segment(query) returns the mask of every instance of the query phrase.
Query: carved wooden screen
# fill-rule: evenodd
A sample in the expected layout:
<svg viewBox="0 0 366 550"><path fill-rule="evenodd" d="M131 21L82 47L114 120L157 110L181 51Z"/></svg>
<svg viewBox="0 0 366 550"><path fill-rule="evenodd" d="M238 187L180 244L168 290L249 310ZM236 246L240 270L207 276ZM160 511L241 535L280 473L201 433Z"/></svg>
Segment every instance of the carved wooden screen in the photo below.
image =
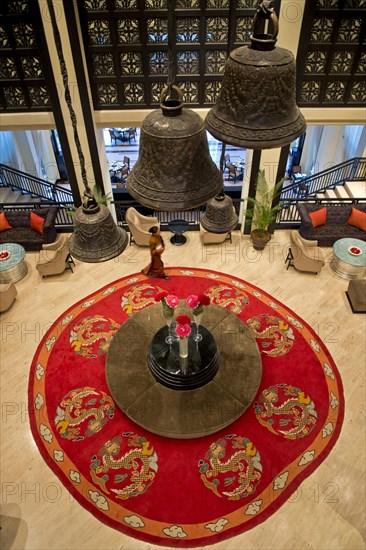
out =
<svg viewBox="0 0 366 550"><path fill-rule="evenodd" d="M231 50L248 42L259 0L78 0L78 5L94 105L94 109L129 109L157 107L159 96L168 79L169 59L168 37L173 37L171 50L175 61L176 82L184 92L184 102L194 107L210 106L216 101L227 57ZM275 4L277 14L280 4L278 0Z"/></svg>
<svg viewBox="0 0 366 550"><path fill-rule="evenodd" d="M298 105L303 106L341 107L348 106L361 106L366 104L366 0L308 0L306 4L297 60L297 75Z"/></svg>
<svg viewBox="0 0 366 550"><path fill-rule="evenodd" d="M49 68L49 61L45 44L42 24L37 0L1 0L0 5L0 111L14 112L51 110L50 87L52 81L47 76L45 69Z"/></svg>

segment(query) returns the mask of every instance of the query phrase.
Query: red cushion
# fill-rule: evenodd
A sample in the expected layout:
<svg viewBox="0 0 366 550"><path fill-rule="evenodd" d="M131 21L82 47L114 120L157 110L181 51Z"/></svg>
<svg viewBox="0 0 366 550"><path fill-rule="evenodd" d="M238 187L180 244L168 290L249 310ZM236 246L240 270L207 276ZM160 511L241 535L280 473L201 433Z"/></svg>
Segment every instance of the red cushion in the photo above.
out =
<svg viewBox="0 0 366 550"><path fill-rule="evenodd" d="M326 218L327 210L325 207L313 212L308 214L311 220L313 228L323 225L326 223Z"/></svg>
<svg viewBox="0 0 366 550"><path fill-rule="evenodd" d="M347 221L347 223L360 229L364 231L366 231L366 213L363 212L355 208L352 208L351 213Z"/></svg>
<svg viewBox="0 0 366 550"><path fill-rule="evenodd" d="M13 228L12 227L9 223L6 217L4 212L3 212L1 213L0 214L0 232L9 229Z"/></svg>
<svg viewBox="0 0 366 550"><path fill-rule="evenodd" d="M37 232L42 235L43 231L43 226L45 222L44 218L32 212L30 214L30 223L31 229Z"/></svg>

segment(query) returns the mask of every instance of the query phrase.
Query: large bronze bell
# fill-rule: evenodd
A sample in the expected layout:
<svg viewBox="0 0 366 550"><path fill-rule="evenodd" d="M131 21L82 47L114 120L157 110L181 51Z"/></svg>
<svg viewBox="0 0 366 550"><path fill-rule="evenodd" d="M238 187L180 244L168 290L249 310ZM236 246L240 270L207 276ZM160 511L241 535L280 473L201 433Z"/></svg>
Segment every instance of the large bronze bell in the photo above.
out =
<svg viewBox="0 0 366 550"><path fill-rule="evenodd" d="M206 132L203 121L199 115L190 109L183 108L183 95L181 89L177 86L172 87L178 93L179 99L165 99L168 91L168 86L162 92L160 110L153 111L144 120L141 127L139 157L137 162L127 178L126 186L130 195L143 205L156 210L167 211L187 210L202 205L219 192L223 183L223 175L211 158L209 151Z"/></svg>
<svg viewBox="0 0 366 550"><path fill-rule="evenodd" d="M289 144L305 131L305 121L296 104L295 93L295 61L291 52L282 48L275 48L278 31L278 20L273 8L273 2L262 2L253 21L253 35L251 39L251 46L244 46L232 51L226 65L221 89L216 104L208 113L205 123L207 129L216 139L235 146L253 149L265 149L279 147ZM271 20L273 25L273 34L262 34L258 32L265 20Z"/></svg>
<svg viewBox="0 0 366 550"><path fill-rule="evenodd" d="M210 232L219 234L231 232L236 226L238 222L238 217L234 209L232 199L226 195L222 191L216 196L208 201L205 212L201 219L201 224L203 228Z"/></svg>
<svg viewBox="0 0 366 550"><path fill-rule="evenodd" d="M69 240L69 249L72 256L77 259L84 262L93 263L109 260L121 254L128 244L128 237L126 231L122 228L116 225L109 210L106 206L97 204L93 198L88 201L84 200L83 205L76 210L74 218L74 231Z"/></svg>

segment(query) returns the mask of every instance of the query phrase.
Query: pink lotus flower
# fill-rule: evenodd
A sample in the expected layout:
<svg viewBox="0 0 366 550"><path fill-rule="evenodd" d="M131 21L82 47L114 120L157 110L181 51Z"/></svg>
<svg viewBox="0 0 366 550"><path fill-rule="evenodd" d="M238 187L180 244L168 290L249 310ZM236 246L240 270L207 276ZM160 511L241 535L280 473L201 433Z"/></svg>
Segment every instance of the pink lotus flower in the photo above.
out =
<svg viewBox="0 0 366 550"><path fill-rule="evenodd" d="M185 338L189 336L191 332L191 328L190 325L186 324L178 324L175 329L176 334L181 338Z"/></svg>
<svg viewBox="0 0 366 550"><path fill-rule="evenodd" d="M195 309L199 304L199 301L198 296L194 295L191 295L187 297L186 302L187 307L191 309Z"/></svg>
<svg viewBox="0 0 366 550"><path fill-rule="evenodd" d="M167 305L171 308L174 308L178 306L179 302L179 300L177 296L173 295L168 295L165 297L165 301Z"/></svg>

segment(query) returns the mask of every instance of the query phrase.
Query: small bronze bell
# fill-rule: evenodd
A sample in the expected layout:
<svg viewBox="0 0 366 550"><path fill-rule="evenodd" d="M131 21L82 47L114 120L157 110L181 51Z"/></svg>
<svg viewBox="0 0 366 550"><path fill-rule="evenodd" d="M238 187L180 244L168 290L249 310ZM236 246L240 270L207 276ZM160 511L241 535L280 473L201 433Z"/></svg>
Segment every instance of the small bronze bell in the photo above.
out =
<svg viewBox="0 0 366 550"><path fill-rule="evenodd" d="M223 178L222 174L211 158L209 151L206 132L203 121L199 115L190 109L183 108L183 95L181 89L174 85L173 89L178 93L179 99L165 99L169 88L165 87L161 94L161 100L160 110L153 111L144 120L141 127L139 157L127 179L126 186L130 195L143 205L156 210L167 211L176 211L189 209L202 205L218 193L222 186Z"/></svg>
<svg viewBox="0 0 366 550"><path fill-rule="evenodd" d="M216 196L208 201L205 212L201 219L201 224L204 229L212 233L227 233L233 230L236 226L238 222L238 217L234 210L232 199L226 195L222 191Z"/></svg>
<svg viewBox="0 0 366 550"><path fill-rule="evenodd" d="M273 2L262 2L253 21L253 35L250 39L252 46L244 46L232 51L226 65L221 89L216 104L208 113L205 123L207 129L216 139L235 146L253 149L265 149L279 147L289 144L305 131L305 121L296 104L295 95L295 61L291 52L282 48L275 48L278 31L278 20L273 8ZM265 20L271 20L274 28L273 34L260 34L259 29Z"/></svg>
<svg viewBox="0 0 366 550"><path fill-rule="evenodd" d="M121 254L128 244L128 237L126 231L122 228L116 225L109 210L106 206L97 204L94 197L86 193L84 196L83 205L77 209L74 218L74 231L69 240L69 249L72 256L80 261L92 263L105 261L113 258Z"/></svg>

